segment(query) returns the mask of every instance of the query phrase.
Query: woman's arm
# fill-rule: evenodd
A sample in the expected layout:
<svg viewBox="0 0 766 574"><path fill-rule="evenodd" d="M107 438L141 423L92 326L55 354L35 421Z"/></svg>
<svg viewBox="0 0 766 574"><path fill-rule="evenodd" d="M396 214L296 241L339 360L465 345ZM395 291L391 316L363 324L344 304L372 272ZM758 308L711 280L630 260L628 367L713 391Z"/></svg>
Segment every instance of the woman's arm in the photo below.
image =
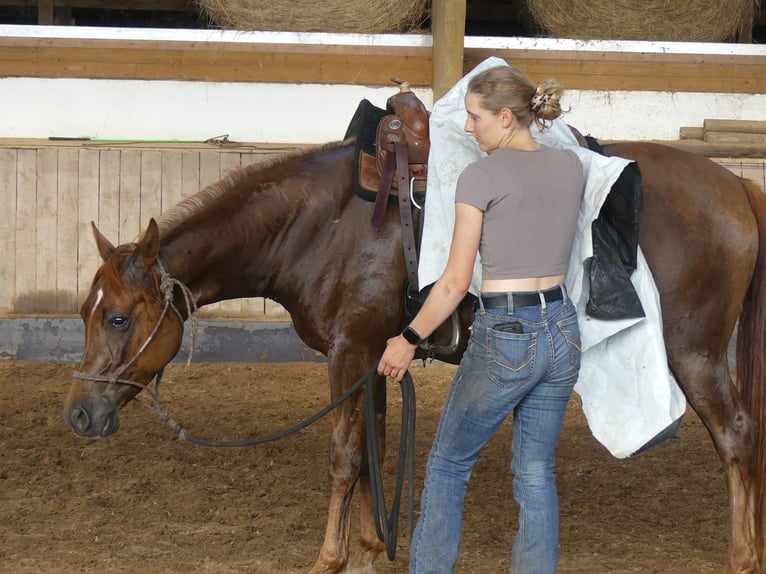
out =
<svg viewBox="0 0 766 574"><path fill-rule="evenodd" d="M422 307L409 326L425 339L448 318L467 294L471 281L481 235L483 212L478 208L462 203L455 203L455 223L448 261L444 271L433 287ZM396 379L401 380L413 359L417 346L409 343L403 336L399 335L388 340L386 349L379 363L378 372Z"/></svg>

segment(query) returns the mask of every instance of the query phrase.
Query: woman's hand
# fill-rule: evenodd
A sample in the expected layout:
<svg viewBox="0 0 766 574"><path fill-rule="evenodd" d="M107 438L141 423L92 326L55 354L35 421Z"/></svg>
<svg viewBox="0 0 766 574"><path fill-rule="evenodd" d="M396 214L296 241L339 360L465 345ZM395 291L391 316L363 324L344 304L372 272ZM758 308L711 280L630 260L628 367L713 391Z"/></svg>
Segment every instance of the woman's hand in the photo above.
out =
<svg viewBox="0 0 766 574"><path fill-rule="evenodd" d="M379 362L377 370L378 373L392 378L400 382L408 370L416 352L417 346L409 343L403 336L399 335L388 339L386 348Z"/></svg>

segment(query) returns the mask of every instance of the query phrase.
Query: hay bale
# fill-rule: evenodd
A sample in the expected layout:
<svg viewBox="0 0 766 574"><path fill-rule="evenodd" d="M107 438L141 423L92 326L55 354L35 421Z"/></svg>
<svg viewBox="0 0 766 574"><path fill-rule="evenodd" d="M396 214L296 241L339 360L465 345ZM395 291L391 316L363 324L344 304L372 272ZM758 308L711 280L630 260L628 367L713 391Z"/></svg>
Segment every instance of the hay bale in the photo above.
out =
<svg viewBox="0 0 766 574"><path fill-rule="evenodd" d="M757 7L759 0L653 0L537 0L528 0L529 9L534 19L552 36L558 37L588 39L620 39L686 41L724 41L734 38L743 23L749 21Z"/></svg>
<svg viewBox="0 0 766 574"><path fill-rule="evenodd" d="M273 31L368 33L407 32L421 26L428 16L428 0L392 0L388 2L371 3L365 0L283 0L196 0L202 13L216 25L227 29Z"/></svg>

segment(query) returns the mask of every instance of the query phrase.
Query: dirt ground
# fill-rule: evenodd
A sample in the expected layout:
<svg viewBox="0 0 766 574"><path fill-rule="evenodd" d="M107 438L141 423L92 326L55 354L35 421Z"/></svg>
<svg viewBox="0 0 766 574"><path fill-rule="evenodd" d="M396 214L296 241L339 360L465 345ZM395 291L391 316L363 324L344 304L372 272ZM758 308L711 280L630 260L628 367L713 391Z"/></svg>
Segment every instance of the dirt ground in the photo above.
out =
<svg viewBox="0 0 766 574"><path fill-rule="evenodd" d="M9 573L140 572L145 573L305 573L312 566L323 537L328 499L327 482L329 419L323 419L299 434L265 446L215 450L179 441L154 414L134 403L122 410L122 429L113 437L99 441L81 440L65 427L60 413L74 364L0 361L0 571ZM561 574L722 572L727 544L727 515L725 478L706 432L693 412L687 413L678 436L626 461L613 458L591 437L576 399L568 412L558 454L558 481L561 506ZM313 363L251 364L219 363L169 366L162 388L165 405L192 434L221 439L261 436L281 430L316 412L329 401L325 365ZM458 572L476 574L507 572L516 518L509 469L510 424L505 426L483 453L469 486L462 552ZM453 366L435 364L412 369L417 395L416 502L422 482L424 464ZM393 563L382 555L375 564L379 573L406 572L408 535L405 497L398 552ZM389 393L390 454L398 443L400 392L392 386ZM389 480L394 466L387 464Z"/></svg>

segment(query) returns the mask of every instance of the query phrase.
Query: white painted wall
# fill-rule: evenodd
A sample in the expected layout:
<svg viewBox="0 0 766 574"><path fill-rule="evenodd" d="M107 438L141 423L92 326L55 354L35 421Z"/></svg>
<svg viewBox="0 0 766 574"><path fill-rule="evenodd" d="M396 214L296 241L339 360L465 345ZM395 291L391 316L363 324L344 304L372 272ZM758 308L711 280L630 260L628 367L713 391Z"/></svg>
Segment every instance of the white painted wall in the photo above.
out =
<svg viewBox="0 0 766 574"><path fill-rule="evenodd" d="M354 85L232 83L16 78L0 78L0 138L85 137L103 139L170 140L201 140L226 134L234 141L270 143L320 143L341 139L358 102L365 97L382 108L394 89ZM603 139L677 139L681 126L701 126L705 118L766 120L766 95L667 92L583 91L567 91L562 103L572 109L564 119L583 133ZM289 42L376 45L431 45L430 35L353 35L195 30L165 30L23 26L0 26L0 35L39 37L150 39L216 42ZM518 38L466 38L467 46L497 48L510 47L534 50L620 50L636 52L664 52L766 55L766 46L729 44L590 41ZM433 104L431 90L414 90L430 110Z"/></svg>

